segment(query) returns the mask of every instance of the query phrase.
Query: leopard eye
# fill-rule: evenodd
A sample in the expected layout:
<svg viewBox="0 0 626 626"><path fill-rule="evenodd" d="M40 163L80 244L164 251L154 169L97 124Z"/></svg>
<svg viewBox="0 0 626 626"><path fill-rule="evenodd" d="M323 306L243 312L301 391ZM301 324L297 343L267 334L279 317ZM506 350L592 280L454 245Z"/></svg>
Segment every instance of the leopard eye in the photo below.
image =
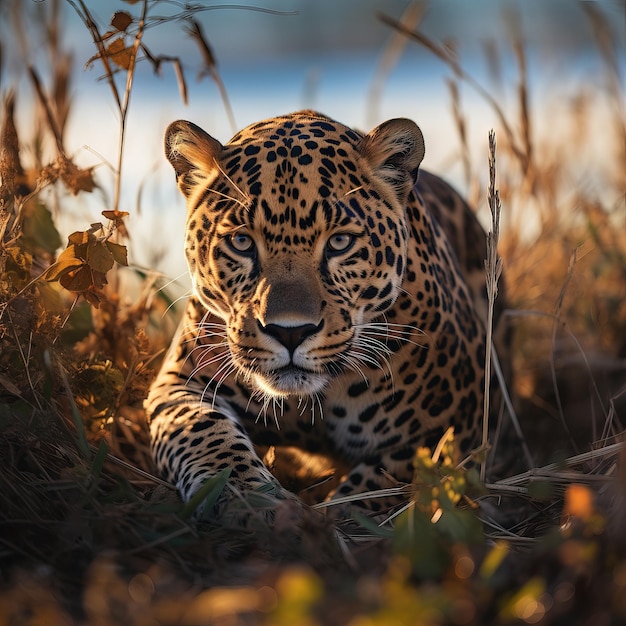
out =
<svg viewBox="0 0 626 626"><path fill-rule="evenodd" d="M328 252L332 254L336 254L346 252L352 245L355 239L353 235L345 233L338 233L330 237L327 244Z"/></svg>
<svg viewBox="0 0 626 626"><path fill-rule="evenodd" d="M254 243L251 237L244 233L235 233L227 238L229 245L236 251L242 253L249 253L253 251L254 247Z"/></svg>

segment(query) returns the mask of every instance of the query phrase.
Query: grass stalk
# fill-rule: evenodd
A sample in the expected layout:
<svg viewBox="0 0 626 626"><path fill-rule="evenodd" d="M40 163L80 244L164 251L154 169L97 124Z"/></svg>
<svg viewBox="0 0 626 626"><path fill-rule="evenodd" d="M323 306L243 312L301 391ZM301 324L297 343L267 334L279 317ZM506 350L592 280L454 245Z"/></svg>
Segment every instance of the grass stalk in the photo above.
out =
<svg viewBox="0 0 626 626"><path fill-rule="evenodd" d="M521 164L525 172L527 164L525 153L516 140L514 131L499 103L487 89L462 68L455 56L446 48L438 44L419 31L414 31L406 27L406 25L384 14L379 14L380 20L421 45L450 67L456 76L472 87L492 108L498 118L512 151Z"/></svg>
<svg viewBox="0 0 626 626"><path fill-rule="evenodd" d="M501 205L498 191L496 187L496 140L495 133L492 129L489 134L489 181L488 200L491 216L491 228L487 235L487 258L485 262L486 274L486 287L488 299L488 308L486 328L485 377L485 385L483 411L482 448L486 452L488 445L489 418L490 402L490 390L492 357L494 306L498 291L498 282L502 269L502 261L497 252L497 246L499 238L500 226ZM480 475L483 482L486 477L486 468L487 462L486 457L481 466Z"/></svg>

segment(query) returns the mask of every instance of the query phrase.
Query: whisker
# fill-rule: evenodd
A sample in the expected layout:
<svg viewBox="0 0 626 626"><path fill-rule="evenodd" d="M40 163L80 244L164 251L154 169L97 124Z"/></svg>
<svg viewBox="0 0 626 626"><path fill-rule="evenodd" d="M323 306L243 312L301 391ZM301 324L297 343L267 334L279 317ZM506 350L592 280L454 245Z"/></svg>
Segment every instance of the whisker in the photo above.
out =
<svg viewBox="0 0 626 626"><path fill-rule="evenodd" d="M181 342L181 345L192 344L197 344L191 349L194 351L203 348L210 351L214 348L219 347L224 347L230 345L226 337L220 334L214 333L215 334L206 335L207 339L213 337L222 339L222 341L215 343L198 343L198 337L192 337L185 339Z"/></svg>
<svg viewBox="0 0 626 626"><path fill-rule="evenodd" d="M224 360L228 359L230 356L226 350L216 355L205 361L196 363L189 375L187 379L187 383L191 382L192 379L203 369L209 365Z"/></svg>
<svg viewBox="0 0 626 626"><path fill-rule="evenodd" d="M365 336L370 337L381 337L387 340L391 340L398 341L419 347L428 347L411 339L410 336L416 333L428 338L428 335L420 329L412 325L399 324L383 322L371 322L362 324L355 325L359 337Z"/></svg>
<svg viewBox="0 0 626 626"><path fill-rule="evenodd" d="M194 353L200 350L206 351L208 353L212 352L217 348L228 347L228 342L226 341L214 344L199 344L200 337L196 332L193 336L182 341L181 344L194 344L192 348L189 351L182 363L180 371L182 372L189 359L193 357ZM192 371L197 374L198 368L207 365L206 361L201 364L197 362ZM224 350L221 354L229 353L229 350Z"/></svg>
<svg viewBox="0 0 626 626"><path fill-rule="evenodd" d="M211 356L205 359L203 354L196 364L189 377L195 376L200 370L205 368L225 358L230 356L229 351L224 350L216 354L211 355ZM199 346L196 350L201 348Z"/></svg>
<svg viewBox="0 0 626 626"><path fill-rule="evenodd" d="M211 403L211 410L214 410L218 390L222 383L232 374L237 371L236 365L229 360L220 367L205 386L201 398L201 403L204 403L206 392L210 388L212 383L215 381L215 386L213 390L213 397ZM218 380L217 378L218 374L222 374Z"/></svg>
<svg viewBox="0 0 626 626"><path fill-rule="evenodd" d="M176 304L184 299L190 299L193 295L194 292L190 291L182 295L175 299L171 302L163 313L160 319L164 319L165 317ZM170 284L174 282L181 276L177 278L170 281L165 285L158 290L159 291L163 290Z"/></svg>
<svg viewBox="0 0 626 626"><path fill-rule="evenodd" d="M275 401L274 397L264 392L259 391L252 394L258 398L257 402L258 401L261 406L259 412L255 421L256 423L261 418L261 414L263 414L263 423L266 428L268 424L267 419L267 414L270 402ZM280 426L276 418L276 414L274 410L274 417L276 421L276 425L278 430L280 430Z"/></svg>
<svg viewBox="0 0 626 626"><path fill-rule="evenodd" d="M224 170L218 163L217 167L222 174L231 184L235 189L235 190L239 192L246 203L250 200L249 196L241 190L241 189ZM235 198L230 197L230 199L244 207L247 205L244 202L236 200Z"/></svg>
<svg viewBox="0 0 626 626"><path fill-rule="evenodd" d="M339 355L339 359L346 364L348 368L361 376L368 387L369 385L369 379L365 375L363 371L360 367L357 361L354 360L351 355L343 353Z"/></svg>
<svg viewBox="0 0 626 626"><path fill-rule="evenodd" d="M273 397L273 405L274 419L277 429L280 430L280 426L278 417L276 412L277 406L280 410L280 416L283 417L284 413L284 398L280 397L280 398Z"/></svg>
<svg viewBox="0 0 626 626"><path fill-rule="evenodd" d="M346 193L344 197L354 193L362 189L364 187L361 185L358 186L352 189L347 192Z"/></svg>
<svg viewBox="0 0 626 626"><path fill-rule="evenodd" d="M312 395L311 412L311 420L312 418L311 424L313 425L315 422L315 412L314 407L316 401L319 408L320 416L320 420L322 421L324 420L323 407L321 400L321 395L318 391Z"/></svg>

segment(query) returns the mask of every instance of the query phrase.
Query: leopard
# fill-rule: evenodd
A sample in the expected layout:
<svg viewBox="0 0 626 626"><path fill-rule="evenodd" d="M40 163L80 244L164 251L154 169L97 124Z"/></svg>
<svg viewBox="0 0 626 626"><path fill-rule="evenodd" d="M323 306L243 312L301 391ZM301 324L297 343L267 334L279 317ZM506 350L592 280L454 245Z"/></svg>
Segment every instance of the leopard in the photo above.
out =
<svg viewBox="0 0 626 626"><path fill-rule="evenodd" d="M155 468L188 503L211 479L224 478L222 493L199 507L203 516L218 520L231 500L263 492L276 505L300 499L277 479L264 455L269 450L296 450L291 459L320 455L343 469L327 501L347 501L375 515L398 505L398 492L387 488L412 482L415 451L424 446L434 448L452 426L460 453L471 451L477 442L484 400L487 303L485 288L486 233L468 203L444 180L420 168L426 148L421 129L410 118L392 118L365 134L315 111L302 111L250 124L224 145L192 122L181 120L171 123L165 132L165 155L174 169L178 188L186 200L185 255L193 288L180 325L145 402Z"/></svg>

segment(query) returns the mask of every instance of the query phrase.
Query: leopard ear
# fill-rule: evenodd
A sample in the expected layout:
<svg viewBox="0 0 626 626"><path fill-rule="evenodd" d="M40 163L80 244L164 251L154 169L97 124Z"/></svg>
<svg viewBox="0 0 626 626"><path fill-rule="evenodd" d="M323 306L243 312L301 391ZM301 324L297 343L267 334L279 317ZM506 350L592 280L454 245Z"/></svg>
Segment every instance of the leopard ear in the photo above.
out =
<svg viewBox="0 0 626 626"><path fill-rule="evenodd" d="M422 133L418 126L411 120L404 118L395 118L387 121L378 126L362 139L359 145L359 151L369 163L375 174L392 187L396 194L400 203L404 204L410 191L417 179L418 169L425 153L424 141Z"/></svg>
<svg viewBox="0 0 626 626"><path fill-rule="evenodd" d="M191 193L193 189L200 179L204 179L216 169L216 165L222 154L223 148L222 144L193 123L181 119L169 125L165 134L165 155L175 170L180 190L187 198Z"/></svg>

